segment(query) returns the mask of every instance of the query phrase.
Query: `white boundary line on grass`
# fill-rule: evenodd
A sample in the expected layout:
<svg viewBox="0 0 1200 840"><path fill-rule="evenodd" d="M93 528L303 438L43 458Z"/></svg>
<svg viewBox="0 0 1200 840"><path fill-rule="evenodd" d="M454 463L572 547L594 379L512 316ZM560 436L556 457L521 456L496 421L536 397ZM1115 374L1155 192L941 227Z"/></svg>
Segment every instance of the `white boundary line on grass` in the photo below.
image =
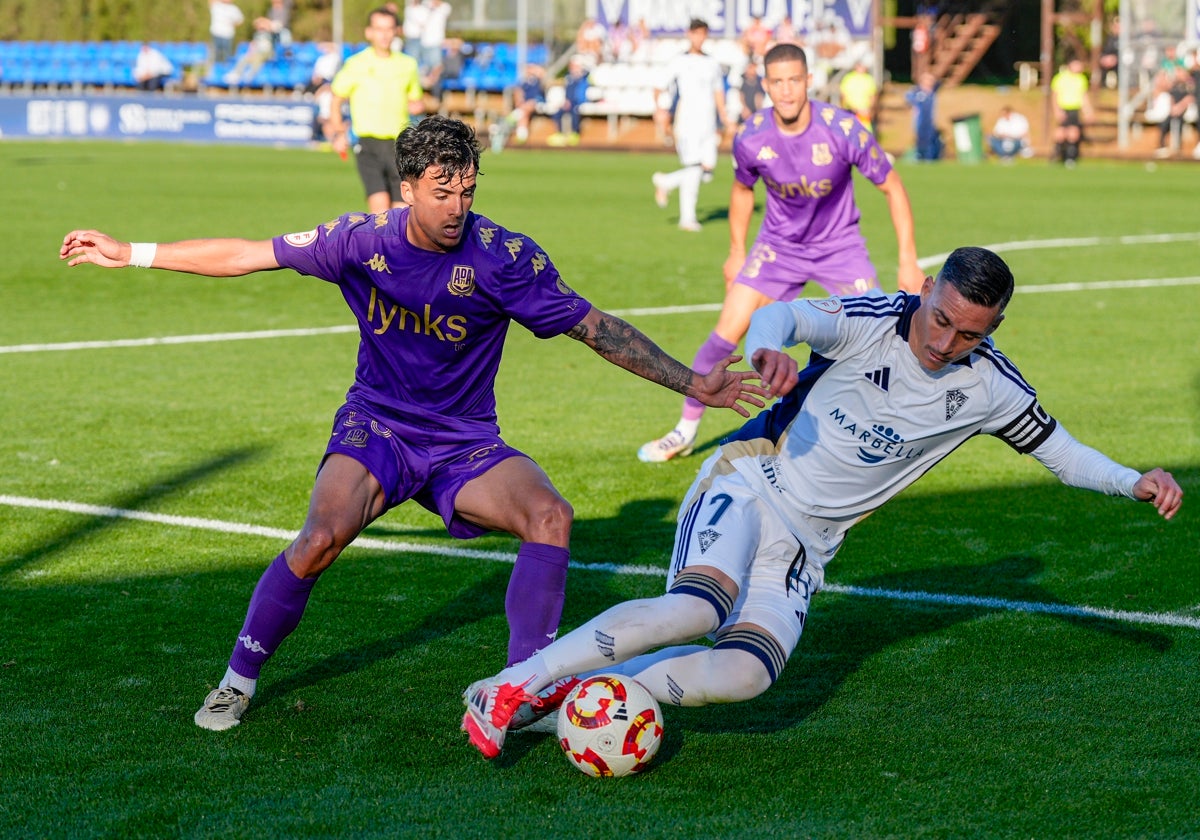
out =
<svg viewBox="0 0 1200 840"><path fill-rule="evenodd" d="M1098 618L1128 623L1200 629L1200 618L1170 613L1134 612L1065 604L1010 600L997 598L826 584L822 590L844 595L1016 612L1086 618ZM88 516L123 519L230 534L257 536L290 541L297 533L283 529L203 518L175 516L73 502L6 495L0 495L0 505L58 511ZM513 563L516 555L505 552L411 543L359 536L353 543L355 547L400 553L409 553ZM660 577L666 573L664 569L646 565L590 564L572 562L570 568L621 575Z"/></svg>
<svg viewBox="0 0 1200 840"><path fill-rule="evenodd" d="M104 341L84 341L0 346L0 354L122 348L220 342L240 340L303 337L357 332L357 325L339 325L330 327L270 330L123 339ZM1067 238L996 243L984 247L997 252L1107 245L1132 245L1200 241L1200 232L1133 235L1128 236ZM1130 288L1156 288L1200 284L1200 276L1172 278L1155 278L1018 286L1016 291L1021 294L1112 290ZM719 312L722 303L610 310L613 315L628 317ZM922 258L917 262L925 269L941 264L949 254L945 253Z"/></svg>

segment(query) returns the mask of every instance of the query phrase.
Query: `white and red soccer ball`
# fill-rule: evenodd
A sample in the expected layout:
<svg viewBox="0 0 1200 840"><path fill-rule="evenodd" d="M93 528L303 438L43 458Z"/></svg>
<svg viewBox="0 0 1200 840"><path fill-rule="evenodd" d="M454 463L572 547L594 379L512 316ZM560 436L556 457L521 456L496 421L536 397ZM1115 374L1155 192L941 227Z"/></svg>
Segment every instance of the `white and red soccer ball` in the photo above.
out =
<svg viewBox="0 0 1200 840"><path fill-rule="evenodd" d="M571 764L590 776L624 776L641 772L650 762L661 745L663 735L662 712L656 700L644 686L629 677L607 674L585 678L569 693L558 712L557 733L560 744Z"/></svg>

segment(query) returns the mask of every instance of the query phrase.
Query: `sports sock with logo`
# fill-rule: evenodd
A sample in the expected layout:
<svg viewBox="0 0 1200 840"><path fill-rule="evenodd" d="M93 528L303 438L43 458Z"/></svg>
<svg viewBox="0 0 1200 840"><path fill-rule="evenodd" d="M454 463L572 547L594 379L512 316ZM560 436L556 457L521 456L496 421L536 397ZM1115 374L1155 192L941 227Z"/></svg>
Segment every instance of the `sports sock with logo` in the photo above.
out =
<svg viewBox="0 0 1200 840"><path fill-rule="evenodd" d="M505 598L505 610L510 630L507 664L512 664L526 659L553 641L561 618L569 558L569 549L538 543L523 543L519 549Z"/></svg>
<svg viewBox="0 0 1200 840"><path fill-rule="evenodd" d="M282 552L261 576L252 596L246 618L230 658L229 668L245 678L256 679L263 665L281 643L298 625L317 578L298 579L288 566L285 556Z"/></svg>

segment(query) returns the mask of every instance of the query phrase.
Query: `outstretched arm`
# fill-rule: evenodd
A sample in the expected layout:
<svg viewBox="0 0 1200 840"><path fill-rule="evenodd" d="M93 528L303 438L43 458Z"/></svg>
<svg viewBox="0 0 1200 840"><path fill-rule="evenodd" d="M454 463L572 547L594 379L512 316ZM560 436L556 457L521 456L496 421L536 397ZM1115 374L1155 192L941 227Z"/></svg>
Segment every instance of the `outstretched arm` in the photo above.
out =
<svg viewBox="0 0 1200 840"><path fill-rule="evenodd" d="M910 201L904 186L897 172L893 169L878 188L885 194L898 245L898 290L916 294L920 292L924 281L925 275L918 263L915 241L915 224Z"/></svg>
<svg viewBox="0 0 1200 840"><path fill-rule="evenodd" d="M568 332L569 336L586 344L611 363L679 393L692 397L709 406L730 408L747 418L750 414L741 401L758 408L763 406L764 389L747 382L759 376L753 371L728 371L729 365L740 360L740 356L730 356L716 365L710 373L702 376L667 354L642 333L624 320L593 307L581 322Z"/></svg>
<svg viewBox="0 0 1200 840"><path fill-rule="evenodd" d="M241 276L255 271L279 269L271 240L253 241L241 239L205 239L153 244L139 243L136 251L132 243L119 241L104 233L93 230L75 230L65 236L60 251L60 259L68 260L70 266L86 263L113 268L135 265L216 277Z"/></svg>

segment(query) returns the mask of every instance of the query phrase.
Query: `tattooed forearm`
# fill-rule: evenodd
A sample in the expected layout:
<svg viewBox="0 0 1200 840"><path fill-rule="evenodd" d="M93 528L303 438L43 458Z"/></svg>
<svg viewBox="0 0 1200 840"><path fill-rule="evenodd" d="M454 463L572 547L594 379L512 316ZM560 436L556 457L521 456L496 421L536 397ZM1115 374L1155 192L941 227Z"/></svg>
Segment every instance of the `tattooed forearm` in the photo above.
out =
<svg viewBox="0 0 1200 840"><path fill-rule="evenodd" d="M595 310L568 333L570 337L586 343L607 360L648 380L662 385L683 394L689 394L692 384L693 372L687 367L666 354L646 336L627 322L617 317Z"/></svg>

